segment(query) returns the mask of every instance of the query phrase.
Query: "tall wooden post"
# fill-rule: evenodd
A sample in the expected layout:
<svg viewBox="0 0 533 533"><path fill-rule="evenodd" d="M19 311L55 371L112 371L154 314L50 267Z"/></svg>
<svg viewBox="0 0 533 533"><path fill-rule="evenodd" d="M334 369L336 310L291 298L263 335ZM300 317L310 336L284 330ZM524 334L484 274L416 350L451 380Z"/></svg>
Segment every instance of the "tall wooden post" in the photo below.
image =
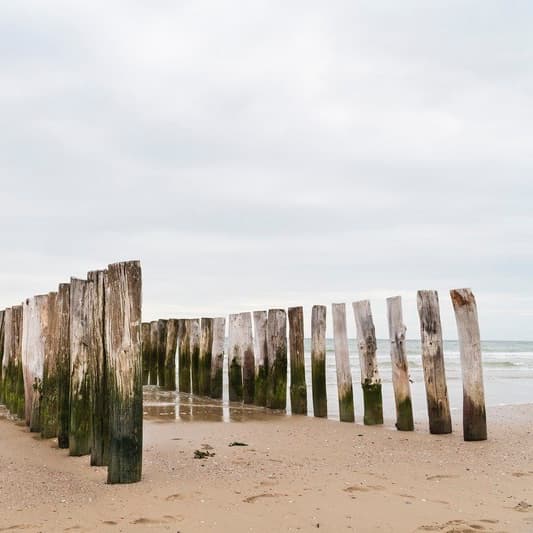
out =
<svg viewBox="0 0 533 533"><path fill-rule="evenodd" d="M166 338L165 349L164 372L165 373L164 380L164 390L175 391L176 389L176 356L178 337L179 320L175 319L168 319L166 326Z"/></svg>
<svg viewBox="0 0 533 533"><path fill-rule="evenodd" d="M271 309L268 311L267 328L268 362L267 397L267 407L273 409L286 410L287 380L287 321L285 309Z"/></svg>
<svg viewBox="0 0 533 533"><path fill-rule="evenodd" d="M347 422L354 422L355 418L352 377L350 366L346 322L345 303L334 304L332 306L332 312L334 332L334 339L336 363L337 378L339 405L339 415L340 421Z"/></svg>
<svg viewBox="0 0 533 533"><path fill-rule="evenodd" d="M57 369L58 403L58 447L64 449L69 448L70 406L70 284L63 283L59 285L57 300L58 326L58 346Z"/></svg>
<svg viewBox="0 0 533 533"><path fill-rule="evenodd" d="M452 425L448 397L445 370L443 344L438 295L436 291L417 291L417 304L420 323L422 358L425 382L430 434L447 434L452 432Z"/></svg>
<svg viewBox="0 0 533 533"><path fill-rule="evenodd" d="M190 332L191 328L190 323L190 319L181 319L179 322L178 340L179 344L179 367L178 371L179 379L179 391L185 393L191 393L191 363L190 340Z"/></svg>
<svg viewBox="0 0 533 533"><path fill-rule="evenodd" d="M109 368L108 379L110 422L110 452L108 472L108 483L127 483L140 481L142 470L142 419L143 413L142 398L141 324L142 274L139 260L109 265L105 315L106 338Z"/></svg>
<svg viewBox="0 0 533 533"><path fill-rule="evenodd" d="M56 437L58 428L58 377L57 373L58 367L59 322L57 292L52 292L48 294L47 327L45 341L44 364L43 369L42 392L40 410L40 419L41 437L46 439Z"/></svg>
<svg viewBox="0 0 533 533"><path fill-rule="evenodd" d="M0 310L0 403L4 403L4 399L3 384L5 372L4 371L3 355L4 351L4 339L5 333L4 310Z"/></svg>
<svg viewBox="0 0 533 533"><path fill-rule="evenodd" d="M364 424L369 425L383 424L382 388L381 379L379 374L376 354L377 350L377 344L370 303L368 300L365 300L352 303L355 318L361 375L361 383L363 392L364 404Z"/></svg>
<svg viewBox="0 0 533 533"><path fill-rule="evenodd" d="M228 345L228 373L229 395L229 401L243 401L243 378L242 374L243 358L243 347L245 334L244 331L245 328L243 314L229 314Z"/></svg>
<svg viewBox="0 0 533 533"><path fill-rule="evenodd" d="M167 320L163 319L159 319L157 322L158 335L157 350L158 372L158 386L164 389L166 388L165 379L166 372L165 371L166 349L167 325Z"/></svg>
<svg viewBox="0 0 533 533"><path fill-rule="evenodd" d="M143 385L147 385L150 371L151 355L150 337L151 327L149 322L143 322L141 326L142 350L142 359L143 381Z"/></svg>
<svg viewBox="0 0 533 533"><path fill-rule="evenodd" d="M105 297L107 281L107 271L93 271L88 273L88 291L87 295L88 315L87 333L89 342L89 352L88 365L91 403L91 452L90 465L95 466L106 466L109 461L109 411L107 385L107 358L105 336Z"/></svg>
<svg viewBox="0 0 533 533"><path fill-rule="evenodd" d="M389 327L389 335L391 346L392 379L395 396L395 400L397 417L396 426L398 430L405 431L410 431L414 430L414 426L409 378L408 363L406 355L405 340L406 328L403 322L403 318L401 296L387 298L388 321Z"/></svg>
<svg viewBox="0 0 533 533"><path fill-rule="evenodd" d="M89 329L89 306L88 295L90 282L85 280L71 278L70 285L70 342L71 364L70 395L69 455L74 456L88 455L90 453L92 436L92 422L89 368L90 346Z"/></svg>
<svg viewBox="0 0 533 533"><path fill-rule="evenodd" d="M158 344L159 338L158 321L150 321L150 346L149 369L149 385L158 385Z"/></svg>
<svg viewBox="0 0 533 533"><path fill-rule="evenodd" d="M2 363L4 367L3 376L3 391L5 403L11 414L23 419L25 416L25 397L22 362L22 305L6 308L4 315L4 354Z"/></svg>
<svg viewBox="0 0 533 533"><path fill-rule="evenodd" d="M213 318L204 318L201 318L200 347L199 354L199 393L204 396L210 396L211 374L212 345L213 343Z"/></svg>
<svg viewBox="0 0 533 533"><path fill-rule="evenodd" d="M304 346L304 332L303 307L292 307L288 309L289 333L290 363L291 375L291 383L290 387L291 399L291 412L294 414L307 414L307 391L305 371Z"/></svg>
<svg viewBox="0 0 533 533"><path fill-rule="evenodd" d="M465 441L487 440L486 412L485 407L482 361L481 343L476 302L471 289L455 289L450 291L456 319L462 370L463 386L463 428Z"/></svg>
<svg viewBox="0 0 533 533"><path fill-rule="evenodd" d="M213 322L213 338L212 347L211 370L211 379L210 392L211 398L218 399L222 399L223 395L223 364L224 356L225 334L225 317L216 317Z"/></svg>
<svg viewBox="0 0 533 533"><path fill-rule="evenodd" d="M199 363L200 341L200 319L191 319L189 323L190 327L190 346L191 368L191 379L192 393L198 395L200 394L199 389Z"/></svg>
<svg viewBox="0 0 533 533"><path fill-rule="evenodd" d="M259 406L266 406L267 377L268 375L268 357L267 334L267 311L253 311L254 340L255 366L255 386L254 403Z"/></svg>
<svg viewBox="0 0 533 533"><path fill-rule="evenodd" d="M326 376L326 316L327 310L326 306L320 305L314 305L312 309L311 326L311 356L312 378L313 408L313 413L315 417L327 417L327 399Z"/></svg>

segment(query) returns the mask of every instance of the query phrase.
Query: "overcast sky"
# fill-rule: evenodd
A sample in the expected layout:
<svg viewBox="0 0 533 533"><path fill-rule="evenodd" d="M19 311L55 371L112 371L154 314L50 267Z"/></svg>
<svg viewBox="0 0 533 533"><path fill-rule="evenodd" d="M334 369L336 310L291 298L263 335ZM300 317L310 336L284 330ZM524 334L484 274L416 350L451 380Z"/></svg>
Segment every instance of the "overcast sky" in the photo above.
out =
<svg viewBox="0 0 533 533"><path fill-rule="evenodd" d="M143 268L144 319L213 315L278 306L311 305L371 298L378 336L387 337L385 297L402 294L409 337L418 337L416 289L439 289L445 338L457 337L448 289L472 286L478 301L482 336L487 339L533 339L533 4L529 1L290 1L100 1L18 0L0 5L0 308L16 304L25 297L56 289L57 283L118 260L141 259ZM354 332L351 307L347 308L350 333Z"/></svg>

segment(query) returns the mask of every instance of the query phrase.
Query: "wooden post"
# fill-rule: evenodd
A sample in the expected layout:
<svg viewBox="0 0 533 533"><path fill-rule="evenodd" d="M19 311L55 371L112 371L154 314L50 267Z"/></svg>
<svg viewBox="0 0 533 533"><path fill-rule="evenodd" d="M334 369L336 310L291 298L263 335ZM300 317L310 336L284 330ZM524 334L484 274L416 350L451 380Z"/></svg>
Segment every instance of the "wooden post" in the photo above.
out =
<svg viewBox="0 0 533 533"><path fill-rule="evenodd" d="M383 424L382 388L381 379L379 374L376 354L377 348L377 344L370 303L368 300L365 300L352 303L355 318L361 375L361 383L363 392L364 406L364 424L369 425Z"/></svg>
<svg viewBox="0 0 533 533"><path fill-rule="evenodd" d="M332 306L332 312L334 332L334 338L336 366L339 406L339 415L340 421L349 422L354 422L355 418L352 377L350 366L346 322L345 303L333 304Z"/></svg>
<svg viewBox="0 0 533 533"><path fill-rule="evenodd" d="M190 340L190 319L181 319L179 322L179 358L178 356L179 364L178 372L179 378L179 391L185 393L191 393L191 363Z"/></svg>
<svg viewBox="0 0 533 533"><path fill-rule="evenodd" d="M3 384L5 372L4 371L4 364L3 360L4 346L5 326L4 315L5 314L4 310L0 310L0 403L4 403L4 399Z"/></svg>
<svg viewBox="0 0 533 533"><path fill-rule="evenodd" d="M327 417L327 399L326 376L326 316L327 310L326 306L318 305L314 305L312 309L311 326L311 358L312 382L313 404L313 413L315 417Z"/></svg>
<svg viewBox="0 0 533 533"><path fill-rule="evenodd" d="M307 414L307 391L305 371L304 348L304 338L303 307L292 307L288 309L289 333L290 363L291 375L291 383L290 387L291 399L291 414Z"/></svg>
<svg viewBox="0 0 533 533"><path fill-rule="evenodd" d="M157 385L158 381L158 345L159 337L158 324L157 320L150 322L150 346L149 369L149 385Z"/></svg>
<svg viewBox="0 0 533 533"><path fill-rule="evenodd" d="M200 346L199 355L199 393L204 396L209 396L210 394L212 348L213 342L213 318L202 318L201 321Z"/></svg>
<svg viewBox="0 0 533 533"><path fill-rule="evenodd" d="M108 483L127 483L140 481L142 472L142 446L143 430L141 336L141 304L142 282L141 266L138 260L108 265L105 316L105 334L108 357L108 380L110 423L110 451L108 473Z"/></svg>
<svg viewBox="0 0 533 533"><path fill-rule="evenodd" d="M166 326L166 341L165 345L164 376L164 390L175 391L176 389L176 355L178 336L179 321L176 319L168 319Z"/></svg>
<svg viewBox="0 0 533 533"><path fill-rule="evenodd" d="M267 407L273 409L286 410L287 380L287 321L285 309L270 309L268 312L267 324L268 368L267 391Z"/></svg>
<svg viewBox="0 0 533 533"><path fill-rule="evenodd" d="M229 320L228 343L228 371L229 401L243 401L243 380L242 371L243 361L244 327L242 314L229 314Z"/></svg>
<svg viewBox="0 0 533 533"><path fill-rule="evenodd" d="M90 342L89 333L89 303L88 298L89 286L92 282L71 277L70 286L70 342L71 364L70 395L69 455L74 456L89 455L91 447L92 420L90 390L89 361L90 353L89 346Z"/></svg>
<svg viewBox="0 0 533 533"><path fill-rule="evenodd" d="M58 365L59 324L57 292L52 292L48 294L48 306L47 315L48 321L45 342L44 360L40 417L41 437L46 439L56 437L58 428L58 379L57 375Z"/></svg>
<svg viewBox="0 0 533 533"><path fill-rule="evenodd" d="M157 322L158 335L157 350L158 374L158 383L159 387L165 389L165 377L166 373L165 371L166 349L167 325L167 320L163 319L159 319Z"/></svg>
<svg viewBox="0 0 533 533"><path fill-rule="evenodd" d="M268 357L267 334L267 311L253 311L254 338L255 368L255 386L254 403L259 406L266 406L267 377L268 375Z"/></svg>
<svg viewBox="0 0 533 533"><path fill-rule="evenodd" d="M406 327L403 322L403 318L401 296L387 298L387 302L389 334L391 349L392 379L395 397L396 411L397 415L396 428L402 431L410 431L414 430L414 426L409 378L408 363L406 355L405 342Z"/></svg>
<svg viewBox="0 0 533 533"><path fill-rule="evenodd" d="M24 301L23 312L22 359L25 397L25 420L31 432L40 432L40 402L42 391L42 386L45 352L45 341L47 334L48 295L39 295Z"/></svg>
<svg viewBox="0 0 533 533"><path fill-rule="evenodd" d="M58 326L58 347L57 370L58 402L58 444L59 448L64 449L69 448L70 406L70 284L64 283L59 284L57 300Z"/></svg>
<svg viewBox="0 0 533 533"><path fill-rule="evenodd" d="M225 317L219 317L213 319L213 339L212 346L211 369L211 379L210 392L211 398L218 399L222 399L223 395L223 364L224 356L225 334Z"/></svg>
<svg viewBox="0 0 533 533"><path fill-rule="evenodd" d="M150 371L151 356L150 335L150 329L151 331L150 323L143 322L141 326L142 346L142 354L143 376L143 385L147 385Z"/></svg>
<svg viewBox="0 0 533 533"><path fill-rule="evenodd" d="M200 319L191 319L189 324L190 326L190 346L191 368L191 379L192 393L198 395L200 394L199 389L199 363L200 341Z"/></svg>
<svg viewBox="0 0 533 533"><path fill-rule="evenodd" d="M465 441L487 440L486 412L485 407L481 344L476 302L471 289L455 289L450 291L456 319L462 370L463 386L463 428Z"/></svg>
<svg viewBox="0 0 533 533"><path fill-rule="evenodd" d="M93 271L88 273L88 292L87 296L88 314L88 328L89 354L88 363L91 405L91 455L90 462L91 466L106 466L109 461L109 411L107 385L107 358L105 336L105 297L107 281L107 271Z"/></svg>
<svg viewBox="0 0 533 533"><path fill-rule="evenodd" d="M15 306L10 308L6 308L4 315L4 354L2 363L4 367L3 376L3 392L5 404L11 414L21 419L25 417L25 399L22 363L21 355L22 349L22 306Z"/></svg>
<svg viewBox="0 0 533 533"><path fill-rule="evenodd" d="M448 397L445 370L443 344L438 295L437 291L417 291L417 305L420 322L422 357L426 391L430 434L447 434L452 432L452 425Z"/></svg>

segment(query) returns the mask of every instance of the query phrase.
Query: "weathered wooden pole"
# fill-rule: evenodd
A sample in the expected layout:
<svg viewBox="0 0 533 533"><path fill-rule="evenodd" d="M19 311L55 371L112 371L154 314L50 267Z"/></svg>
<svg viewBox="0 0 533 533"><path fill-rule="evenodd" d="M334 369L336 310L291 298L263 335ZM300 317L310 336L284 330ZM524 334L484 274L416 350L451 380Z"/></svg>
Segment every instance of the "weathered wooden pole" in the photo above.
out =
<svg viewBox="0 0 533 533"><path fill-rule="evenodd" d="M179 391L185 393L191 393L191 363L190 332L191 328L190 323L190 319L180 319L179 324L178 340L179 346L179 354L178 358L179 362L178 374L179 378Z"/></svg>
<svg viewBox="0 0 533 533"><path fill-rule="evenodd" d="M22 359L23 312L22 305L18 305L11 308L11 314L9 333L8 339L7 321L8 319L6 314L6 327L5 346L9 345L10 358L8 364L8 371L11 402L10 413L21 419L25 419L25 392Z"/></svg>
<svg viewBox="0 0 533 533"><path fill-rule="evenodd" d="M304 330L303 307L292 307L288 309L289 335L290 367L291 382L290 384L291 406L291 414L307 414L307 391L305 371L304 348Z"/></svg>
<svg viewBox="0 0 533 533"><path fill-rule="evenodd" d="M166 349L167 325L167 319L160 319L157 321L158 337L157 349L158 371L158 383L159 387L165 389L165 377L166 373L165 371Z"/></svg>
<svg viewBox="0 0 533 533"><path fill-rule="evenodd" d="M402 303L401 296L387 298L387 304L391 359L392 369L392 379L395 397L396 413L396 429L403 431L410 431L414 430L414 426L409 376L408 363L406 355L405 341L406 328L403 322Z"/></svg>
<svg viewBox="0 0 533 533"><path fill-rule="evenodd" d="M63 283L59 285L57 300L58 326L58 346L57 369L58 405L58 447L64 449L69 448L70 406L70 284Z"/></svg>
<svg viewBox="0 0 533 533"><path fill-rule="evenodd" d="M70 350L71 358L70 399L69 450L71 456L87 455L91 452L92 430L92 410L90 393L91 389L89 371L90 345L89 324L90 320L89 297L89 285L94 282L74 278L70 279Z"/></svg>
<svg viewBox="0 0 533 533"><path fill-rule="evenodd" d="M450 291L456 319L462 370L463 386L463 428L465 441L487 440L487 431L482 362L481 343L476 301L471 289L464 289L454 289Z"/></svg>
<svg viewBox="0 0 533 533"><path fill-rule="evenodd" d="M158 344L159 338L158 321L156 320L150 322L150 346L149 369L149 385L158 385Z"/></svg>
<svg viewBox="0 0 533 533"><path fill-rule="evenodd" d="M285 309L271 309L268 311L267 326L268 366L267 393L267 407L273 409L286 410L287 380L287 321Z"/></svg>
<svg viewBox="0 0 533 533"><path fill-rule="evenodd" d="M4 403L4 393L3 389L4 367L3 359L4 349L5 324L4 318L5 310L0 310L0 403Z"/></svg>
<svg viewBox="0 0 533 533"><path fill-rule="evenodd" d="M255 386L254 403L259 406L266 406L267 376L268 378L268 356L267 333L267 311L253 311L254 340L255 366Z"/></svg>
<svg viewBox="0 0 533 533"><path fill-rule="evenodd" d="M40 419L41 437L46 439L56 437L58 428L58 380L57 376L58 364L59 322L57 292L50 292L48 296L47 324L45 342L42 388L40 411Z"/></svg>
<svg viewBox="0 0 533 533"><path fill-rule="evenodd" d="M452 432L452 424L447 389L445 370L442 332L440 316L438 293L434 291L417 291L417 304L420 323L422 358L425 382L430 434L447 434Z"/></svg>
<svg viewBox="0 0 533 533"><path fill-rule="evenodd" d="M242 339L243 361L243 402L246 404L253 404L255 397L255 360L252 327L252 316L250 312L242 314L242 320L243 327L242 331L243 335Z"/></svg>
<svg viewBox="0 0 533 533"><path fill-rule="evenodd" d="M377 350L377 344L370 303L368 300L364 300L352 303L356 326L361 376L361 383L363 392L364 406L364 424L369 425L383 424L382 386L378 368L377 358L376 354Z"/></svg>
<svg viewBox="0 0 533 533"><path fill-rule="evenodd" d="M210 396L211 376L211 366L213 337L213 318L201 318L200 346L199 355L199 393L204 396Z"/></svg>
<svg viewBox="0 0 533 533"><path fill-rule="evenodd" d="M164 372L164 390L175 391L176 389L176 356L178 337L179 321L176 319L168 319L166 326L166 338L165 349Z"/></svg>
<svg viewBox="0 0 533 533"><path fill-rule="evenodd" d="M243 380L242 371L243 361L244 327L242 314L229 314L228 339L228 374L229 396L229 401L243 401Z"/></svg>
<svg viewBox="0 0 533 533"><path fill-rule="evenodd" d="M142 401L141 320L142 280L140 261L130 261L108 265L105 316L105 334L108 358L108 381L110 424L109 428L110 450L108 473L108 483L128 483L140 481L142 470L142 440L143 436L142 421L143 412Z"/></svg>
<svg viewBox="0 0 533 533"><path fill-rule="evenodd" d="M225 334L225 317L218 317L213 319L213 339L212 346L211 369L211 377L210 392L211 398L218 399L222 399L223 395L223 364L224 356Z"/></svg>
<svg viewBox="0 0 533 533"><path fill-rule="evenodd" d="M339 406L339 415L340 421L347 422L354 422L355 418L352 377L349 358L349 351L347 335L345 306L344 302L332 305L332 313L334 333L334 338L336 366Z"/></svg>
<svg viewBox="0 0 533 533"><path fill-rule="evenodd" d="M107 359L105 335L105 299L107 280L107 271L90 271L88 275L88 326L89 355L88 364L91 402L91 455L90 462L91 466L106 466L109 461L109 398L107 390Z"/></svg>
<svg viewBox="0 0 533 533"><path fill-rule="evenodd" d="M142 356L143 378L143 385L147 385L150 371L151 354L150 337L150 329L151 331L150 323L144 321L141 326L142 348Z"/></svg>
<svg viewBox="0 0 533 533"><path fill-rule="evenodd" d="M11 307L4 310L4 332L3 355L2 363L3 369L3 380L2 385L3 393L3 400L10 413L16 415L15 386L16 381L15 376L15 355L14 336L15 324L13 308Z"/></svg>
<svg viewBox="0 0 533 533"><path fill-rule="evenodd" d="M313 405L313 413L315 417L327 417L327 399L326 376L326 316L327 310L326 306L320 305L314 305L312 309L311 326L311 359L312 381Z"/></svg>
<svg viewBox="0 0 533 533"><path fill-rule="evenodd" d="M190 346L191 368L191 381L192 393L198 395L200 394L199 387L199 363L200 341L200 319L190 319Z"/></svg>

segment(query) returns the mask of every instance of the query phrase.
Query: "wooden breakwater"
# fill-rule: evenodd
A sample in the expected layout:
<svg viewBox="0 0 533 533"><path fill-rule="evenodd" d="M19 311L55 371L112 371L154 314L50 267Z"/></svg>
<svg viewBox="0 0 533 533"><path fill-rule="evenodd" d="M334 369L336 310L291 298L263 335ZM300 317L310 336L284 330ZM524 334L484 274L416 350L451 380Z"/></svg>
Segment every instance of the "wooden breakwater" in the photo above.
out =
<svg viewBox="0 0 533 533"><path fill-rule="evenodd" d="M105 270L89 272L86 279L71 278L70 283L59 284L58 291L25 299L22 304L0 311L0 400L13 416L24 420L30 431L40 433L43 438L57 438L59 448L68 448L70 456L90 455L90 465L107 465L109 483L129 483L141 480L142 458L142 389L143 374L141 351L141 296L142 284L141 267L138 260L111 264Z"/></svg>
<svg viewBox="0 0 533 533"><path fill-rule="evenodd" d="M227 398L232 401L286 411L289 390L292 414L307 414L307 389L304 354L304 323L302 307L291 307L287 312L282 309L263 310L229 315L227 347L225 343L225 318L171 319L176 325L165 339L152 331L161 320L143 324L143 383L157 385L166 389L220 399L223 395L224 352L226 347ZM487 435L479 329L475 298L469 289L450 290L457 323L463 380L463 423L465 440L485 440ZM439 301L436 291L418 291L417 298L421 338L421 349L430 433L445 434L453 431L447 390ZM352 308L356 328L364 411L362 416L365 425L383 424L382 382L376 355L377 343L370 301L353 301ZM406 328L404 324L401 297L387 298L392 381L396 411L396 428L402 431L414 431L408 362L406 354ZM346 304L331 304L340 421L353 423L356 419L352 373L347 335ZM326 306L313 306L311 317L311 385L314 417L326 417L328 412L326 387ZM160 349L153 344L166 346L165 358L156 355ZM159 364L164 364L167 374L163 381Z"/></svg>

